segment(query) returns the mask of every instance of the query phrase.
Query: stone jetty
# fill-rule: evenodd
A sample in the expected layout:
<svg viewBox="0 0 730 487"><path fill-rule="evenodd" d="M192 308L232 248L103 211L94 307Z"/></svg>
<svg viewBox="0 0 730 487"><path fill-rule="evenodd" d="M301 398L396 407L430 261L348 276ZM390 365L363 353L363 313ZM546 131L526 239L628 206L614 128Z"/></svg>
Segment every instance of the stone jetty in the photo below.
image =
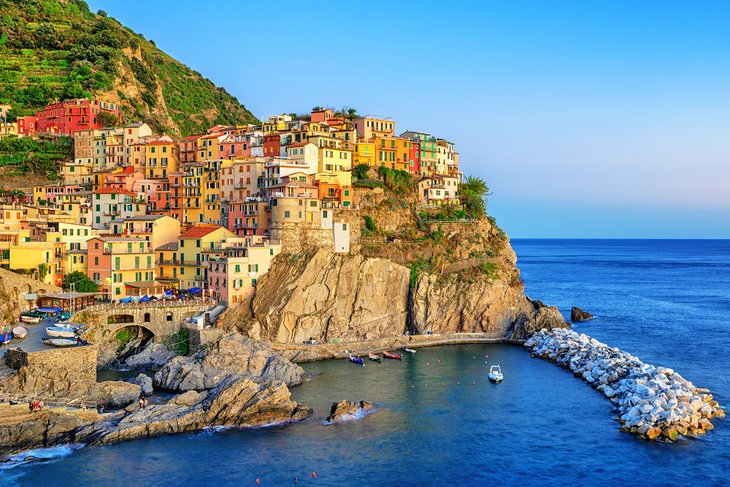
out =
<svg viewBox="0 0 730 487"><path fill-rule="evenodd" d="M533 355L555 363L569 369L611 400L617 408L622 430L649 440L674 441L681 437L696 437L714 428L711 419L724 417L725 413L707 389L698 388L672 369L646 364L636 357L588 336L568 329L554 328L550 330L543 329L536 333L523 344L531 350Z"/></svg>

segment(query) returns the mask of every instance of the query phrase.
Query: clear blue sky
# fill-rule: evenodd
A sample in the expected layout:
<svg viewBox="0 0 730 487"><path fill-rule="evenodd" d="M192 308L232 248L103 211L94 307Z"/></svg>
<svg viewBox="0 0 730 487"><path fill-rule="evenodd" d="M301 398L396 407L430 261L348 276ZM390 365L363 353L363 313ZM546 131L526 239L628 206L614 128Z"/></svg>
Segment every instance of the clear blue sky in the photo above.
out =
<svg viewBox="0 0 730 487"><path fill-rule="evenodd" d="M397 130L422 130L453 140L459 149L463 171L486 178L493 191L488 208L512 237L625 237L730 238L730 1L511 1L455 2L420 1L386 2L206 2L194 1L91 0L92 10L102 9L239 98L259 118L282 112L304 112L316 105L353 106L361 113L388 115L397 120Z"/></svg>

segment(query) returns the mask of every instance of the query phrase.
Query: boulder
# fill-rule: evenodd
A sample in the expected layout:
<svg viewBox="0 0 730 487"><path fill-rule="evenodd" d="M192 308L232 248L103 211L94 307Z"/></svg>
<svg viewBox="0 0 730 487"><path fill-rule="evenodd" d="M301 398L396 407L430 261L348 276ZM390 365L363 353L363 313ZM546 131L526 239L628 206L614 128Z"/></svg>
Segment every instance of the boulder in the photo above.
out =
<svg viewBox="0 0 730 487"><path fill-rule="evenodd" d="M577 307L573 306L571 310L571 322L580 322L589 320L595 318L591 314Z"/></svg>
<svg viewBox="0 0 730 487"><path fill-rule="evenodd" d="M169 391L208 390L217 386L219 382L230 376L247 378L259 383L272 381L284 383L289 386L298 384L303 381L304 372L302 368L274 352L268 342L249 339L237 333L223 337L209 349L189 357L177 356L167 363L155 374L154 385Z"/></svg>
<svg viewBox="0 0 730 487"><path fill-rule="evenodd" d="M337 403L333 403L331 409L330 414L327 418L327 421L334 423L353 420L357 417L358 413L367 412L373 409L375 407L372 403L365 401L353 402L344 400Z"/></svg>
<svg viewBox="0 0 730 487"><path fill-rule="evenodd" d="M140 374L129 382L136 384L140 386L142 391L145 395L150 395L154 392L153 389L153 385L152 378L145 374Z"/></svg>
<svg viewBox="0 0 730 487"><path fill-rule="evenodd" d="M105 381L96 384L90 391L90 397L98 403L108 409L120 409L136 401L141 394L142 389L139 385L121 381Z"/></svg>
<svg viewBox="0 0 730 487"><path fill-rule="evenodd" d="M661 429L657 427L650 427L646 432L645 436L650 440L654 440L659 437L662 433Z"/></svg>
<svg viewBox="0 0 730 487"><path fill-rule="evenodd" d="M152 342L145 347L141 352L130 356L123 362L127 367L136 368L150 368L154 370L161 368L165 364L174 357L176 356L176 352L170 351L164 344Z"/></svg>

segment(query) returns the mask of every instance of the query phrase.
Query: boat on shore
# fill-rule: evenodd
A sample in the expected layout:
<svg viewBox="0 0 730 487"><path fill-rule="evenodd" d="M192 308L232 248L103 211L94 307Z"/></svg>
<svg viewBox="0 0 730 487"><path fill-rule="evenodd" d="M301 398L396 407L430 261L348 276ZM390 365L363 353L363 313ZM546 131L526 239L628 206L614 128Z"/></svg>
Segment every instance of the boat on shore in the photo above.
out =
<svg viewBox="0 0 730 487"><path fill-rule="evenodd" d="M44 338L41 340L44 344L59 347L68 347L77 345L77 339L61 338Z"/></svg>
<svg viewBox="0 0 730 487"><path fill-rule="evenodd" d="M355 364L362 365L364 365L364 363L363 359L354 355L350 355L349 357L349 361Z"/></svg>
<svg viewBox="0 0 730 487"><path fill-rule="evenodd" d="M0 344L6 344L13 340L13 334L8 331L3 332L5 333L0 334Z"/></svg>
<svg viewBox="0 0 730 487"><path fill-rule="evenodd" d="M386 351L384 351L383 354L384 357L390 359L397 360L401 360L401 355L399 354L394 353Z"/></svg>
<svg viewBox="0 0 730 487"><path fill-rule="evenodd" d="M26 337L28 332L26 328L20 326L16 326L12 331L14 340L15 339L22 339Z"/></svg>
<svg viewBox="0 0 730 487"><path fill-rule="evenodd" d="M28 312L20 314L20 321L28 323L39 323L43 318L43 314L33 311Z"/></svg>
<svg viewBox="0 0 730 487"><path fill-rule="evenodd" d="M503 376L500 365L492 365L488 374L488 376L489 380L495 383L499 383L503 380Z"/></svg>
<svg viewBox="0 0 730 487"><path fill-rule="evenodd" d="M417 350L406 347L404 347L401 349L405 352L414 354L416 351Z"/></svg>
<svg viewBox="0 0 730 487"><path fill-rule="evenodd" d="M368 355L368 359L372 361L380 363L381 361L382 363L382 358L378 355L374 353L369 353Z"/></svg>
<svg viewBox="0 0 730 487"><path fill-rule="evenodd" d="M48 337L53 338L75 338L78 329L72 327L56 326L47 326L46 331Z"/></svg>

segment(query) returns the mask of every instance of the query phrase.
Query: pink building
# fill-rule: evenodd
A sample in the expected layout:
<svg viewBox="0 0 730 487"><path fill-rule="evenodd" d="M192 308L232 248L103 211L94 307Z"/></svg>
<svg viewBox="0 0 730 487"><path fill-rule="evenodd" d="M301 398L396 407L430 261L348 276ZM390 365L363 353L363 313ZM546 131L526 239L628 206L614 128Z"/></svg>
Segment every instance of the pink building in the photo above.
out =
<svg viewBox="0 0 730 487"><path fill-rule="evenodd" d="M145 177L141 172L135 171L135 168L131 166L127 166L121 170L108 174L106 180L106 186L113 189L121 189L137 193L140 185L137 183Z"/></svg>

